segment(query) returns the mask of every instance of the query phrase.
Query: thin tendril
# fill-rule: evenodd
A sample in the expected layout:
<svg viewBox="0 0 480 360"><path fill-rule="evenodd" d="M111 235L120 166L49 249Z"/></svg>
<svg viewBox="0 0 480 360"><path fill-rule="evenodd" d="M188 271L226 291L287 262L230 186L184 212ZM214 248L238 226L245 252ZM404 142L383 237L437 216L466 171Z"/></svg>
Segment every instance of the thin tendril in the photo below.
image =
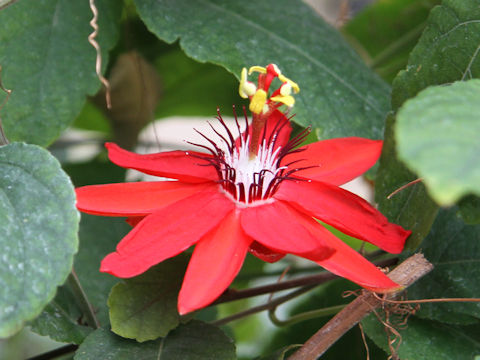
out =
<svg viewBox="0 0 480 360"><path fill-rule="evenodd" d="M96 42L96 37L98 33L99 28L97 23L98 19L98 11L95 5L94 0L90 0L89 3L93 14L93 18L90 22L91 27L95 30L88 36L89 43L95 48L96 52L96 73L98 77L102 83L105 87L106 91L106 100L107 108L111 109L110 89L110 85L107 79L101 74L102 60L100 47L97 41Z"/></svg>

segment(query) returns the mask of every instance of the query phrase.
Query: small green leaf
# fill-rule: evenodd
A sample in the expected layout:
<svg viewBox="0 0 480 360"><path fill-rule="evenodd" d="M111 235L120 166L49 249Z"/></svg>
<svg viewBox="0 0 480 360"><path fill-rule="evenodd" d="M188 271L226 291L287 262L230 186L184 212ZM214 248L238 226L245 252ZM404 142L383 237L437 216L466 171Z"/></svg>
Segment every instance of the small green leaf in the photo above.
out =
<svg viewBox="0 0 480 360"><path fill-rule="evenodd" d="M429 86L434 85L447 84L459 80L480 77L480 63L479 58L480 50L480 8L477 0L444 0L441 6L434 7L427 21L427 25L418 43L410 56L407 68L398 74L393 83L392 96L392 107L396 110L408 99L413 97L419 92Z"/></svg>
<svg viewBox="0 0 480 360"><path fill-rule="evenodd" d="M480 111L480 80L475 79L465 82L458 82L449 86L437 87L431 87L422 91L414 98L409 100L402 106L397 115L396 132L397 147L400 158L423 179L431 196L441 205L446 206L451 205L461 197L472 192L480 196L480 163L478 159L480 152L480 144L478 135L480 131L480 122L478 118Z"/></svg>
<svg viewBox="0 0 480 360"><path fill-rule="evenodd" d="M420 319L415 316L411 316L408 320L407 325L403 326L394 323L393 326L401 336L401 344L397 352L400 359L423 360L471 360L476 355L480 353L480 329L478 325L465 327L443 324L438 322ZM387 335L385 327L375 315L371 314L361 322L367 335L379 346L389 354L391 353L387 343ZM400 338L399 337L393 345L394 348L399 344ZM392 335L391 339L396 337Z"/></svg>
<svg viewBox="0 0 480 360"><path fill-rule="evenodd" d="M478 281L480 274L480 225L466 225L456 214L456 208L444 210L440 212L428 236L421 245L425 256L434 266L434 270L408 289L408 297L412 299L433 298L468 298L477 297L480 292L480 285ZM435 304L422 304L421 309L416 315L429 319L458 324L465 324L476 322L480 319L480 306L475 303L446 303Z"/></svg>
<svg viewBox="0 0 480 360"><path fill-rule="evenodd" d="M385 140L376 179L375 188L375 200L378 202L380 211L387 216L389 220L402 226L406 229L411 230L412 234L407 240L405 248L412 250L417 248L428 233L438 212L438 205L429 197L423 184L419 183L410 186L406 188L389 198L387 197L401 187L417 179L417 176L407 169L404 164L397 159L393 134L394 117L391 113L387 118L385 136Z"/></svg>
<svg viewBox="0 0 480 360"><path fill-rule="evenodd" d="M154 360L210 360L214 359L229 360L236 360L234 342L229 338L217 327L194 320L185 325L181 325L164 338L153 341L142 343L122 338L105 329L98 329L90 335L78 349L74 358L76 360L129 360L133 359Z"/></svg>
<svg viewBox="0 0 480 360"><path fill-rule="evenodd" d="M34 319L54 296L58 286L64 282L71 270L74 254L77 250L78 242L77 236L79 216L75 208L75 199L72 185L69 179L61 169L59 162L45 150L36 146L19 143L15 143L0 147L0 247L2 249L0 257L0 288L2 292L0 299L0 338L11 335L20 329L25 322Z"/></svg>
<svg viewBox="0 0 480 360"><path fill-rule="evenodd" d="M72 122L83 106L87 94L92 95L99 89L100 83L95 72L96 51L88 41L88 36L94 31L89 22L94 17L87 1L43 0L39 1L18 1L0 12L0 63L3 67L2 78L5 87L12 90L11 97L3 109L3 121L6 134L10 140L24 141L45 146L51 143ZM108 51L115 43L118 31L117 27L121 9L120 2L113 0L99 0L95 2L99 15L98 23L99 29L97 40L102 50L103 66L107 63Z"/></svg>
<svg viewBox="0 0 480 360"><path fill-rule="evenodd" d="M329 26L309 7L299 0L238 1L204 0L195 1L181 0L136 0L138 13L149 29L161 39L171 43L180 38L180 45L187 55L201 62L209 62L223 66L238 77L242 68L257 65L265 66L269 63L276 63L284 74L299 84L301 90L297 98L294 121L304 126L312 125L320 138L353 135L374 138L382 138L384 117L389 108L389 86L364 64L361 59L336 30Z"/></svg>
<svg viewBox="0 0 480 360"><path fill-rule="evenodd" d="M177 310L177 299L189 258L185 253L163 262L139 276L124 281L114 286L108 299L108 305L110 309L110 319L113 332L123 337L134 339L141 342L165 336L171 330L177 327L180 322L180 316Z"/></svg>

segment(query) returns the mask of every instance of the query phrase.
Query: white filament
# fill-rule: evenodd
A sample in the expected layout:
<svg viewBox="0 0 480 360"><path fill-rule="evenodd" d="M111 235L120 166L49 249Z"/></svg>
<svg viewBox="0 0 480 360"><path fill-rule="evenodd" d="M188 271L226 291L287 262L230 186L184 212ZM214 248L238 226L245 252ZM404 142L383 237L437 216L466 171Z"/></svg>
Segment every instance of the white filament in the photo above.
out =
<svg viewBox="0 0 480 360"><path fill-rule="evenodd" d="M268 189L269 185L274 179L277 173L284 168L277 167L278 157L280 147L274 150L274 142L267 144L265 138L259 147L257 156L251 156L249 150L250 136L246 140L241 136L241 143L237 150L235 147L232 154L225 150L225 162L231 167L235 169L236 173L235 184L237 188L237 201L239 201L241 186L245 191L245 202L249 204L249 190L251 185L257 183L259 176L258 174L263 170L262 199Z"/></svg>

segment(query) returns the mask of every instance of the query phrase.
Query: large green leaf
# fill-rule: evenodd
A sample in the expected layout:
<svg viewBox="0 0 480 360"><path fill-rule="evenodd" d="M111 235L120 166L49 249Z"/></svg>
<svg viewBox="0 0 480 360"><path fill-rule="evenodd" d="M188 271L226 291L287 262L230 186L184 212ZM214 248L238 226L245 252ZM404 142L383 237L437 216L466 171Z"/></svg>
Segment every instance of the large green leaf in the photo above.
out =
<svg viewBox="0 0 480 360"><path fill-rule="evenodd" d="M140 16L150 30L160 38L170 43L180 38L180 45L187 55L201 62L209 62L223 66L238 77L242 68L254 65L266 65L272 62L278 65L284 74L300 84L301 91L297 97L294 120L302 125L312 125L321 138L354 135L381 139L384 117L389 108L388 101L389 87L365 65L353 49L349 47L338 32L327 24L310 8L299 0L237 1L205 0L194 1L182 0L143 0L135 2Z"/></svg>
<svg viewBox="0 0 480 360"><path fill-rule="evenodd" d="M480 330L479 326L457 326L444 324L428 320L420 319L415 316L411 316L406 325L399 325L394 322L393 327L398 331L401 336L401 344L397 353L400 359L417 360L471 360L480 354ZM390 354L389 348L387 344L387 335L385 327L373 314L362 321L363 328L369 337L380 347ZM395 348L400 340L399 337L393 345Z"/></svg>
<svg viewBox="0 0 480 360"><path fill-rule="evenodd" d="M72 184L60 167L59 162L46 151L36 146L19 143L15 143L0 147L0 245L2 255L0 257L0 288L2 292L0 299L0 337L8 336L20 329L24 322L35 318L53 297L58 286L64 282L72 267L73 257L78 245L77 234L79 217L74 205L75 201Z"/></svg>
<svg viewBox="0 0 480 360"><path fill-rule="evenodd" d="M217 327L195 320L169 333L167 337L153 341L142 343L122 338L105 329L98 329L88 337L78 350L74 358L76 360L129 360L133 359L154 360L209 360L213 359L230 360L236 359L234 342L229 338Z"/></svg>
<svg viewBox="0 0 480 360"><path fill-rule="evenodd" d="M480 60L479 56L480 36L480 8L477 0L444 0L441 6L437 6L432 10L422 37L410 56L407 68L399 74L393 82L392 97L392 107L396 109L401 106L404 101L415 96L421 90L431 85L437 85L449 83L459 80L474 78L480 76Z"/></svg>
<svg viewBox="0 0 480 360"><path fill-rule="evenodd" d="M480 274L480 225L466 225L456 214L456 208L444 210L440 212L428 236L422 244L422 250L425 256L435 267L433 271L408 289L408 295L411 299L434 298L468 298L477 297L480 292L480 285L478 281ZM476 322L480 319L480 305L473 303L448 303L422 304L421 310L418 312L418 316L440 321L461 324Z"/></svg>
<svg viewBox="0 0 480 360"><path fill-rule="evenodd" d="M417 248L428 233L438 211L438 205L429 197L423 184L419 183L406 188L390 198L387 196L401 187L416 179L418 177L407 169L396 157L395 142L393 134L395 117L391 114L387 117L385 135L385 140L382 153L380 160L380 166L377 174L375 190L375 200L378 202L380 211L387 216L389 220L402 226L412 231L412 235L407 239L406 248L412 250Z"/></svg>
<svg viewBox="0 0 480 360"><path fill-rule="evenodd" d="M163 262L141 275L124 281L114 286L108 299L108 305L110 309L110 319L113 332L124 337L134 339L140 342L156 339L167 335L169 331L177 327L181 321L177 309L177 301L178 295L189 258L186 254L182 254L176 257Z"/></svg>
<svg viewBox="0 0 480 360"><path fill-rule="evenodd" d="M3 118L6 135L11 140L19 140L47 146L72 122L83 106L87 94L92 95L99 89L100 83L95 73L96 52L86 39L93 30L89 24L93 16L87 1L49 0L26 1L20 0L0 12L0 63L3 68L2 79L5 87L12 90L10 99L3 110ZM113 0L99 0L95 2L99 13L98 23L99 27L98 41L102 49L103 65L107 60L107 50L113 46L117 37L117 24L120 13L120 2Z"/></svg>
<svg viewBox="0 0 480 360"><path fill-rule="evenodd" d="M449 86L437 87L431 87L421 92L414 98L409 100L402 106L397 115L396 132L397 147L400 158L414 171L423 178L429 192L438 203L445 206L451 205L461 197L469 193L480 195L480 164L479 160L480 148L479 136L480 130L480 122L478 117L480 113L480 80L474 79L466 82L458 82Z"/></svg>

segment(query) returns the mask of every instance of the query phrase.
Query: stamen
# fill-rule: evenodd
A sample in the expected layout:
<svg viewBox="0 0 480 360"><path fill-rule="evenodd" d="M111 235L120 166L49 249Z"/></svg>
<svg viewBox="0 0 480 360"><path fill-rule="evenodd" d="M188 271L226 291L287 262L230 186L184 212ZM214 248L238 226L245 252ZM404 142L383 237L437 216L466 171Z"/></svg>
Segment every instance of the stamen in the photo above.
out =
<svg viewBox="0 0 480 360"><path fill-rule="evenodd" d="M291 165L302 160L295 160L286 165L279 166L282 160L287 154L303 151L296 148L309 133L309 129L304 130L283 146L277 146L280 132L288 125L290 119L280 119L274 126L269 135L267 131L268 123L264 124L257 144L258 148L255 156L251 156L250 149L252 138L249 134L249 124L245 107L243 107L245 122L245 128L242 132L235 107L233 111L235 118L235 125L238 132L238 138L236 139L221 116L220 111L217 109L217 119L225 131L220 132L213 124L208 123L213 132L214 136L218 137L218 142L199 131L194 130L207 141L209 145L205 145L191 142L188 143L206 150L213 156L195 154L191 155L203 160L206 164L198 164L205 166L213 166L218 174L218 183L223 187L224 191L232 196L237 202L248 204L269 199L275 192L282 181L289 180L299 180L293 174L308 167L291 169Z"/></svg>

